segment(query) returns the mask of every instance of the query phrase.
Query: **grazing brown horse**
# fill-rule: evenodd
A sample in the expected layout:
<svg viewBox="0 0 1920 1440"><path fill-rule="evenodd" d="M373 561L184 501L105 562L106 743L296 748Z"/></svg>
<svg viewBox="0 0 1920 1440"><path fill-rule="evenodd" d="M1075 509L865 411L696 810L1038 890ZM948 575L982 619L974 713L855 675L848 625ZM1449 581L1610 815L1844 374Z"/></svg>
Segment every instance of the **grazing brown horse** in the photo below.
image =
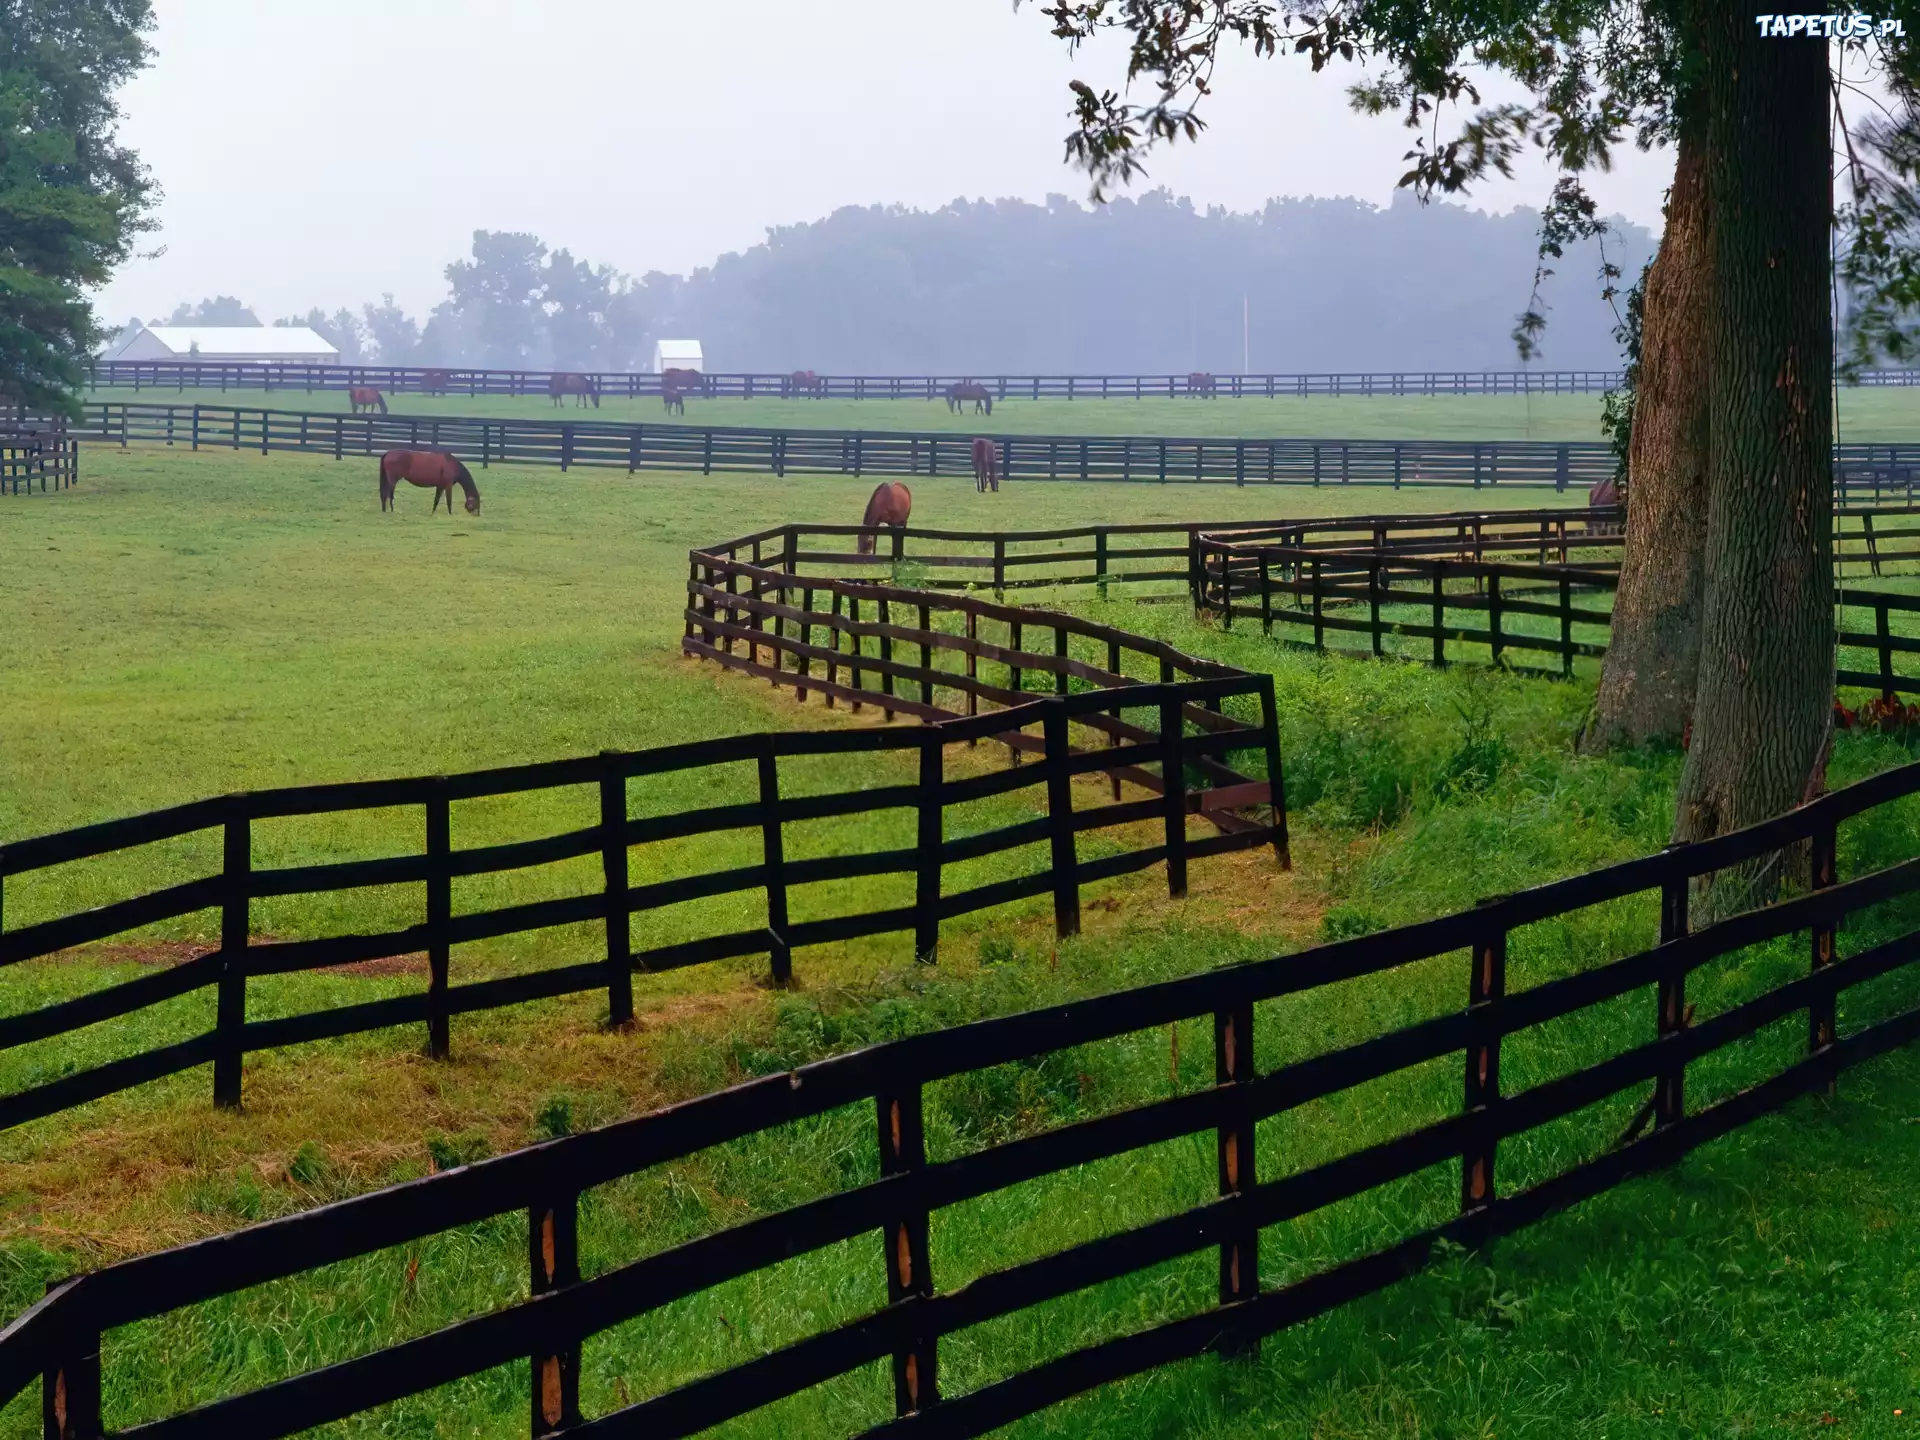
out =
<svg viewBox="0 0 1920 1440"><path fill-rule="evenodd" d="M421 385L424 394L445 395L451 387L451 372L446 369L431 368L423 371Z"/></svg>
<svg viewBox="0 0 1920 1440"><path fill-rule="evenodd" d="M684 394L703 392L703 380L699 371L689 368L680 368L668 367L661 372L661 383L663 390L672 389Z"/></svg>
<svg viewBox="0 0 1920 1440"><path fill-rule="evenodd" d="M825 398L827 388L825 379L811 370L797 370L790 375L789 384L791 393L816 398Z"/></svg>
<svg viewBox="0 0 1920 1440"><path fill-rule="evenodd" d="M349 391L350 404L353 413L358 414L364 409L371 410L376 408L383 415L388 413L388 406L381 391L373 387L351 387Z"/></svg>
<svg viewBox="0 0 1920 1440"><path fill-rule="evenodd" d="M1214 375L1207 372L1191 372L1187 378L1187 395L1194 397L1214 398L1216 394L1216 383Z"/></svg>
<svg viewBox="0 0 1920 1440"><path fill-rule="evenodd" d="M975 413L991 414L993 401L992 393L985 387L973 382L961 382L950 387L946 396L950 411L959 412L966 401L974 402Z"/></svg>
<svg viewBox="0 0 1920 1440"><path fill-rule="evenodd" d="M479 492L467 467L448 451L393 450L385 453L380 459L379 486L382 511L395 509L395 492L400 481L436 490L433 511L437 512L441 497L445 496L449 517L452 511L452 489L457 484L465 493L465 508L469 514L477 514L481 508Z"/></svg>
<svg viewBox="0 0 1920 1440"><path fill-rule="evenodd" d="M551 375L549 381L549 393L556 406L562 405L566 395L575 395L578 406L584 408L590 398L595 408L599 407L600 401L599 388L595 379L588 375L576 373L558 372Z"/></svg>
<svg viewBox="0 0 1920 1440"><path fill-rule="evenodd" d="M898 482L883 482L873 491L860 524L867 529L858 537L857 550L862 555L874 554L876 546L874 527L882 525L904 527L908 522L911 506L911 493L907 486Z"/></svg>
<svg viewBox="0 0 1920 1440"><path fill-rule="evenodd" d="M972 459L977 491L984 492L990 488L997 493L999 486L998 447L993 440L985 438L975 438L972 443Z"/></svg>
<svg viewBox="0 0 1920 1440"><path fill-rule="evenodd" d="M1617 506L1623 503L1620 488L1614 477L1606 477L1590 488L1588 500L1589 508L1600 508ZM1613 535L1621 533L1625 527L1620 521L1603 521L1587 526L1587 533L1595 535Z"/></svg>
<svg viewBox="0 0 1920 1440"><path fill-rule="evenodd" d="M676 388L667 387L662 390L663 406L667 412L685 414L684 394Z"/></svg>

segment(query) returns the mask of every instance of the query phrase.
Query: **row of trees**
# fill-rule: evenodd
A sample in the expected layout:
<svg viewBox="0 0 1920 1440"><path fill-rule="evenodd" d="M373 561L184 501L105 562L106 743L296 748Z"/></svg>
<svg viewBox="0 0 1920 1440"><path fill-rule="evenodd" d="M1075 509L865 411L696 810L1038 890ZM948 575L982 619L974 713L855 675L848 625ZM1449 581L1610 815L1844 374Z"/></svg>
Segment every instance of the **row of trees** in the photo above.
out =
<svg viewBox="0 0 1920 1440"><path fill-rule="evenodd" d="M1045 202L960 200L930 212L898 206L847 207L818 221L775 228L764 242L683 278L655 273L635 280L519 233L476 232L471 256L448 267L449 296L421 324L385 300L276 322L312 325L354 362L625 369L645 362L658 335L694 335L729 369L891 373L1220 371L1397 370L1511 368L1511 321L1526 301L1541 216L1527 209L1501 214L1408 200L1384 208L1353 200L1275 200L1251 214L1200 208L1161 189L1090 209L1058 195ZM1620 362L1612 311L1587 280L1602 262L1599 239L1585 236L1569 252L1544 362L1560 369L1612 369ZM176 310L171 323L259 324L240 301L222 296ZM1652 254L1653 235L1618 221L1605 248L1636 269Z"/></svg>
<svg viewBox="0 0 1920 1440"><path fill-rule="evenodd" d="M618 370L639 368L649 357L659 305L646 286L609 267L578 260L566 249L551 250L531 233L475 231L471 256L446 267L449 293L422 325L385 294L379 302L275 319L273 325L309 326L337 346L348 363L399 365L450 364L536 369ZM154 325L261 325L255 310L236 297L220 295L194 303L182 302L169 316L145 322Z"/></svg>

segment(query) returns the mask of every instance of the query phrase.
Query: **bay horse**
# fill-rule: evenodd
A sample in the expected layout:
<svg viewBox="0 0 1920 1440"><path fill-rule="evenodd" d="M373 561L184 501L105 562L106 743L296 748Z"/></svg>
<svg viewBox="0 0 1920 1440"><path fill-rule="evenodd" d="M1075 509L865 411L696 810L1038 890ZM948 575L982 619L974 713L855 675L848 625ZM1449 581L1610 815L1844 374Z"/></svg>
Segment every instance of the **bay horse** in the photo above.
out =
<svg viewBox="0 0 1920 1440"><path fill-rule="evenodd" d="M451 387L451 373L448 369L431 368L423 371L421 385L423 393L435 395L445 395Z"/></svg>
<svg viewBox="0 0 1920 1440"><path fill-rule="evenodd" d="M595 409L600 405L599 387L595 379L589 375L565 372L556 372L549 377L549 393L555 406L563 405L565 396L572 395L576 397L578 406L584 409L590 397Z"/></svg>
<svg viewBox="0 0 1920 1440"><path fill-rule="evenodd" d="M1590 508L1600 508L1622 505L1621 491L1615 477L1606 477L1590 488L1588 502ZM1624 522L1603 521L1586 527L1587 533L1595 535L1613 535L1623 533Z"/></svg>
<svg viewBox="0 0 1920 1440"><path fill-rule="evenodd" d="M479 492L467 467L452 454L442 450L391 450L381 456L379 471L379 488L382 511L396 509L395 492L400 481L435 490L433 511L437 512L441 497L445 496L449 517L452 512L452 489L457 484L465 493L465 508L470 515L480 511Z"/></svg>
<svg viewBox="0 0 1920 1440"><path fill-rule="evenodd" d="M669 367L661 371L661 383L663 390L670 389L678 391L683 395L691 393L704 393L703 380L698 369Z"/></svg>
<svg viewBox="0 0 1920 1440"><path fill-rule="evenodd" d="M875 527L882 525L904 527L908 522L911 506L911 493L907 485L897 482L883 482L873 491L860 524L866 528L858 538L857 549L859 554L868 555L875 553L876 545Z"/></svg>
<svg viewBox="0 0 1920 1440"><path fill-rule="evenodd" d="M1216 394L1216 379L1210 372L1191 372L1187 378L1187 394L1192 397L1214 398Z"/></svg>
<svg viewBox="0 0 1920 1440"><path fill-rule="evenodd" d="M811 370L797 370L790 375L789 384L792 393L815 398L824 398L826 391L826 380Z"/></svg>
<svg viewBox="0 0 1920 1440"><path fill-rule="evenodd" d="M961 382L950 387L946 396L950 411L959 412L967 400L974 402L975 413L992 414L993 396L987 388L974 382Z"/></svg>
<svg viewBox="0 0 1920 1440"><path fill-rule="evenodd" d="M667 387L662 390L663 406L667 412L685 414L684 394L676 388Z"/></svg>
<svg viewBox="0 0 1920 1440"><path fill-rule="evenodd" d="M993 440L985 438L975 438L972 443L971 452L977 492L986 492L989 488L997 494L999 487L998 448Z"/></svg>
<svg viewBox="0 0 1920 1440"><path fill-rule="evenodd" d="M349 394L352 413L359 414L363 409L370 410L377 408L382 415L389 413L386 401L381 391L373 387L350 387Z"/></svg>

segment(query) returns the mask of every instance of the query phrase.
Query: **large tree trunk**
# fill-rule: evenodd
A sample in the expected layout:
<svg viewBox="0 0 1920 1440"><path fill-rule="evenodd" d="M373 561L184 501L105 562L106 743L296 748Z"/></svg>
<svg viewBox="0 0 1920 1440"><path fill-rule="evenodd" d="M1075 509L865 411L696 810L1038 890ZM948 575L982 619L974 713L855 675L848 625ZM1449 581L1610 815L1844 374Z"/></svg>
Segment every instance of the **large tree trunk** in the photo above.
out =
<svg viewBox="0 0 1920 1440"><path fill-rule="evenodd" d="M1675 834L1681 841L1709 837L1785 812L1812 794L1823 780L1833 695L1831 392L1829 97L1827 46L1823 40L1760 38L1751 14L1721 1L1710 5L1705 34L1708 166L1715 286L1708 520L1702 638L1691 745L1679 784ZM1742 908L1779 877L1777 858L1737 876L1723 876L1704 898L1709 916Z"/></svg>
<svg viewBox="0 0 1920 1440"><path fill-rule="evenodd" d="M1694 703L1700 653L1710 425L1710 367L1713 255L1707 196L1704 123L1696 118L1681 129L1663 239L1645 282L1643 327L1628 458L1629 508L1607 655L1583 748L1591 752L1658 739L1681 741Z"/></svg>

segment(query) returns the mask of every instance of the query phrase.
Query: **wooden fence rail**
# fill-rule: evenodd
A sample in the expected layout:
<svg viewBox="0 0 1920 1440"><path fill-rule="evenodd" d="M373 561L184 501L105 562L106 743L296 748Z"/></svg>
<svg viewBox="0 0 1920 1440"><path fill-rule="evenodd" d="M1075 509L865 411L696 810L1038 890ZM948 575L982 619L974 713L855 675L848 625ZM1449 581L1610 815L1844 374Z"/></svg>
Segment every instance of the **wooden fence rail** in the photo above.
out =
<svg viewBox="0 0 1920 1440"><path fill-rule="evenodd" d="M1235 620L1256 619L1265 631L1316 650L1423 660L1436 666L1469 661L1571 675L1576 659L1603 657L1610 628L1619 539L1551 521L1500 524L1492 517L1485 526L1460 526L1458 536L1416 532L1365 548L1339 548L1350 536L1337 528L1333 541L1318 549L1291 542L1316 527L1295 525L1262 533L1202 533L1196 539L1196 603L1230 628ZM1905 508L1843 514L1835 532L1836 591L1840 608L1838 685L1871 688L1886 696L1920 692L1920 664L1903 671L1900 657L1920 654L1920 634L1896 634L1892 616L1920 614L1920 596L1867 588L1849 575L1888 576L1920 556L1920 550L1904 547L1920 530L1900 519L1920 512ZM1538 550L1539 563L1504 563L1464 557ZM1546 666L1511 663L1515 652L1551 657ZM1874 669L1859 669L1848 652L1871 651ZM1364 637L1366 649L1354 650L1337 642L1340 637ZM1854 628L1862 611L1873 615L1873 631Z"/></svg>
<svg viewBox="0 0 1920 1440"><path fill-rule="evenodd" d="M68 488L77 482L79 471L79 441L62 422L32 421L16 424L0 420L0 493L32 494L37 480L40 492Z"/></svg>
<svg viewBox="0 0 1920 1440"><path fill-rule="evenodd" d="M981 382L1000 400L1201 397L1405 396L1600 393L1618 386L1623 378L1618 370L1579 371L1330 372L1208 376L1197 384L1191 374L1087 375L820 375L809 388L788 372L714 372L700 377L699 393L717 398L937 399L957 382ZM283 363L104 361L94 364L95 386L167 389L255 389L316 391L371 385L395 393L545 396L555 373L584 373L609 397L659 396L662 378L657 373L609 371L561 372L461 367L401 367ZM1920 385L1920 370L1867 371L1851 383L1868 389Z"/></svg>
<svg viewBox="0 0 1920 1440"><path fill-rule="evenodd" d="M1246 1351L1263 1336L1385 1287L1428 1264L1445 1242L1479 1244L1657 1168L1920 1034L1911 988L1876 990L1867 1023L1839 1024L1838 998L1915 966L1920 932L1907 931L1842 952L1835 940L1849 919L1920 890L1920 858L1841 882L1833 869L1839 828L1851 818L1920 792L1920 765L1909 764L1750 829L1495 899L1466 913L1148 986L894 1041L759 1079L631 1120L66 1279L0 1333L0 1402L41 1378L50 1435L98 1437L118 1328L502 1214L529 1217L530 1295L414 1338L142 1424L140 1435L286 1436L507 1364L527 1361L530 1434L689 1435L854 1371L893 1373L893 1419L876 1412L869 1435L976 1436L1077 1393L1184 1357ZM581 1198L598 1186L710 1150L852 1105L870 1107L881 1139L874 1174L843 1189L581 1278L572 1239ZM584 1347L614 1326L715 1286L867 1234L877 1239L886 1303L748 1360L585 1418L577 1388ZM1216 1084L933 1161L921 1140L921 1099L934 1082L1211 1016ZM960 1288L946 1288L927 1215L1028 1181L1187 1136L1211 1137L1221 1159L1217 1199L997 1269ZM942 1379L941 1346L955 1332L1204 1252L1219 1256L1218 1303L1074 1349L962 1394ZM1254 1034L1262 1004L1444 956L1461 956L1464 1008L1263 1070ZM1262 1175L1249 1137L1260 1120L1443 1060L1468 1077L1462 1106L1450 1114L1282 1175ZM1450 1190L1452 1219L1401 1221L1387 1244L1281 1283L1262 1283L1258 1231L1408 1180ZM1505 973L1509 939L1530 925L1642 896L1661 902L1656 944L1519 989ZM1528 1084L1505 1081L1501 1062L1545 1026L1633 996L1659 1014L1650 1040L1628 1034L1606 1057ZM1688 933L1683 898L1692 879L1809 842L1817 859L1810 893ZM1812 958L1805 973L1695 1020L1686 981L1718 958L1798 935ZM1687 1084L1690 1067L1800 1014L1806 1016L1805 1058L1769 1064L1758 1082L1702 1104ZM1639 1117L1616 1141L1533 1148L1529 1163L1549 1173L1503 1184L1501 1160L1517 1138L1606 1101L1629 1106L1646 1093Z"/></svg>
<svg viewBox="0 0 1920 1440"><path fill-rule="evenodd" d="M1328 372L1196 377L1190 373L1121 375L820 375L807 385L788 372L717 372L700 375L696 393L711 398L800 398L938 400L956 383L981 383L1000 401L1012 399L1235 398L1601 393L1620 384L1619 371L1585 371ZM208 388L310 391L372 385L392 393L547 396L555 374L585 373L603 397L658 397L663 378L652 372L562 372L454 367L397 367L282 363L103 361L94 366L95 386L184 390ZM1862 385L1913 384L1920 372L1882 371L1863 376Z"/></svg>
<svg viewBox="0 0 1920 1440"><path fill-rule="evenodd" d="M1016 687L981 687L1003 703L957 720L898 696L889 705L939 722L921 728L753 735L457 775L303 787L239 794L0 847L0 922L35 899L19 895L21 875L200 832L221 835L221 870L95 908L0 927L0 966L58 953L188 915L219 912L221 948L175 967L0 1019L0 1050L50 1040L206 988L218 994L213 1028L177 1043L103 1063L0 1096L0 1130L211 1062L216 1103L238 1104L247 1052L399 1025L424 1024L430 1053L445 1056L453 1015L583 991L606 990L611 1023L632 1017L631 974L765 953L774 982L787 981L795 947L890 933L914 933L919 957L932 960L941 921L1031 896L1052 895L1060 933L1074 933L1082 886L1166 861L1173 893L1184 893L1187 859L1272 843L1284 859L1286 836L1271 678L1192 662L1184 680L1027 697ZM264 819L419 806L426 839L424 853L267 869L254 865L252 827ZM424 952L428 982L421 992L276 1019L248 1019L249 979ZM251 902L272 897L424 884L424 917L400 928L262 944L251 937ZM571 786L599 789L599 824L513 842L455 847L456 803ZM604 937L560 934L558 947L587 957L530 972L454 983L448 958L454 945L568 926L603 926ZM918 813L919 843L909 848L790 859L783 836L792 825L896 810ZM523 871L599 855L603 873L556 897L455 913L452 879ZM733 895L756 899L767 919L636 950L631 917L688 900ZM822 793L792 793L791 759L891 751L915 757L917 780ZM656 815L631 815L630 780L698 769L724 788L727 766L754 768L748 798ZM670 877L629 884L626 864L631 848L729 832L760 836L759 858L743 865L686 848L665 852ZM1026 790L1044 791L1041 817L945 841L943 819L953 807ZM992 738L1040 762L996 768L977 759L950 776L945 752ZM871 886L837 897L807 887L891 875L913 884L916 901L875 907ZM1050 864L981 880L976 862L1050 842ZM1111 776L1112 803L1092 806L1071 780L1099 772ZM1014 646L995 652L1014 672L1058 661ZM1098 831L1110 853L1078 859L1075 839ZM1208 818L1220 834L1188 839L1187 814ZM1253 752L1258 779L1229 767L1232 755ZM1123 781L1146 787L1148 800L1123 800ZM793 918L789 903L798 894L817 915ZM1157 844L1140 840L1141 822L1162 826ZM1091 751L1069 742L1074 730L1102 742Z"/></svg>
<svg viewBox="0 0 1920 1440"><path fill-rule="evenodd" d="M971 478L970 433L702 426L587 419L379 414L353 415L211 405L89 401L73 433L123 445L136 442L266 453L283 452L369 457L393 448L445 448L482 467L500 463L648 470ZM1617 460L1606 442L1393 440L1130 436L1002 435L994 436L1004 480L1381 487L1536 488L1582 492L1614 474ZM1839 497L1911 500L1920 465L1920 443L1851 442L1834 447Z"/></svg>

